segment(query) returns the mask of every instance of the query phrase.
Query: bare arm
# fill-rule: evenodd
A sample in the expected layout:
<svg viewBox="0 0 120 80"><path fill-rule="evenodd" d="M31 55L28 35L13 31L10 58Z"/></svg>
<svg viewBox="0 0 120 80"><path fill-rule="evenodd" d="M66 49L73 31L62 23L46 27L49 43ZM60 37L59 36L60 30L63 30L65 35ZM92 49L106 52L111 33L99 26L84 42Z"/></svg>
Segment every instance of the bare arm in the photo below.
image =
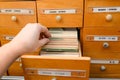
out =
<svg viewBox="0 0 120 80"><path fill-rule="evenodd" d="M34 51L38 48L44 45L49 41L49 37L51 36L46 27L43 26L39 24L35 23L33 24L27 24L19 33L12 41L1 47L0 48L0 76L4 75L3 74L14 61L24 53Z"/></svg>

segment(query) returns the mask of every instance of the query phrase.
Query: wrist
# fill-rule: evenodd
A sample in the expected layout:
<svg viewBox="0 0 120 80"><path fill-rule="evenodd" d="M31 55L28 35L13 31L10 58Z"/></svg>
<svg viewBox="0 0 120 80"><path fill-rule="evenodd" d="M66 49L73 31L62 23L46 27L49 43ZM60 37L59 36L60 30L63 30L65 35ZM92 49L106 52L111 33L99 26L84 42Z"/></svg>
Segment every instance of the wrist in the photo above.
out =
<svg viewBox="0 0 120 80"><path fill-rule="evenodd" d="M12 42L10 42L6 44L2 47L8 50L6 51L8 51L13 55L15 55L19 57L20 56L24 53L24 51L21 46L16 44Z"/></svg>

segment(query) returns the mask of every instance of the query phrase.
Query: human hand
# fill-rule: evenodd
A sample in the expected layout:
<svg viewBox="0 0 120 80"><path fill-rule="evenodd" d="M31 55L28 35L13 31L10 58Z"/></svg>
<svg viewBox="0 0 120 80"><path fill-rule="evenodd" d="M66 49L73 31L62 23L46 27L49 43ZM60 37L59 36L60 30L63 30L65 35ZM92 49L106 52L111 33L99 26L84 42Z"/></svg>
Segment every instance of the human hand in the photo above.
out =
<svg viewBox="0 0 120 80"><path fill-rule="evenodd" d="M12 45L13 45L14 48L18 48L15 50L19 50L21 54L28 52L34 51L38 48L44 45L48 42L49 42L49 38L51 37L50 33L49 33L47 28L39 24L35 23L32 24L30 23L26 25L18 34L10 43Z"/></svg>

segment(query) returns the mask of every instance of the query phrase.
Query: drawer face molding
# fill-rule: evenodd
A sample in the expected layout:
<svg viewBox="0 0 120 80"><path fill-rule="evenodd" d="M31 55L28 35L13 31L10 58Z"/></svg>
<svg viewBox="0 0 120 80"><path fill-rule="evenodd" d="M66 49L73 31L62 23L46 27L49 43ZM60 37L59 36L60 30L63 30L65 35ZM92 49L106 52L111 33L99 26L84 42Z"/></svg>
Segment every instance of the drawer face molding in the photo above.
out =
<svg viewBox="0 0 120 80"><path fill-rule="evenodd" d="M49 76L57 76L70 77L78 77L85 78L86 76L86 70L73 70L59 69L44 69L30 68L25 68L25 72L26 71L28 75L35 75L33 74L44 76L44 75Z"/></svg>
<svg viewBox="0 0 120 80"><path fill-rule="evenodd" d="M30 9L0 9L0 14L21 14L26 15L24 14L29 15L33 15L34 14L34 10Z"/></svg>
<svg viewBox="0 0 120 80"><path fill-rule="evenodd" d="M92 9L93 13L102 13L105 12L103 13L108 12L112 12L117 13L118 12L119 14L120 10L120 7L97 7Z"/></svg>

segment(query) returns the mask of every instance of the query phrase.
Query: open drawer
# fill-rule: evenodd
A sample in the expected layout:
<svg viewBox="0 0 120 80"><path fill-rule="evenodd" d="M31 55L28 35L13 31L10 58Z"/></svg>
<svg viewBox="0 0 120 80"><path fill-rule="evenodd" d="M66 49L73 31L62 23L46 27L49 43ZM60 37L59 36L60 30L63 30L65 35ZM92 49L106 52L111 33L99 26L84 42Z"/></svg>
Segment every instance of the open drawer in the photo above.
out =
<svg viewBox="0 0 120 80"><path fill-rule="evenodd" d="M23 76L24 75L22 66L21 57L17 58L19 59L15 59L17 60L13 63L12 64L8 69L8 71L7 71L9 76ZM39 55L39 53L40 49L37 53L37 51L35 52L23 53L26 55Z"/></svg>
<svg viewBox="0 0 120 80"><path fill-rule="evenodd" d="M24 70L25 76L25 80L35 80L33 79L42 80L88 80L89 78L89 72L90 62L90 58L86 57L73 57L57 56L22 56L22 62Z"/></svg>

